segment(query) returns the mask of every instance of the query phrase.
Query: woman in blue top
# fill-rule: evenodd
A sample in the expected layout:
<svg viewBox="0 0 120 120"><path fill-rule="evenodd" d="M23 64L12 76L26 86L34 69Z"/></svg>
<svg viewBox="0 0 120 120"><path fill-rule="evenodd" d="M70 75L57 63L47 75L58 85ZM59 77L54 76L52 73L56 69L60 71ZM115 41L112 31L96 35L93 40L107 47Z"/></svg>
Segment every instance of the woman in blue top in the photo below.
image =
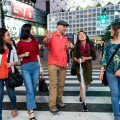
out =
<svg viewBox="0 0 120 120"><path fill-rule="evenodd" d="M119 105L119 99L120 83L120 50L119 48L113 59L107 68L106 73L106 75L109 87L110 87L111 97L112 105L113 113L114 111L115 120L120 120ZM101 62L101 71L99 77L100 80L103 80L103 72L104 68L107 64L110 58L117 47L120 43L120 22L116 23L114 23L111 28L110 31L112 37L113 35L113 39L112 39L109 41L107 41L105 46L103 56Z"/></svg>

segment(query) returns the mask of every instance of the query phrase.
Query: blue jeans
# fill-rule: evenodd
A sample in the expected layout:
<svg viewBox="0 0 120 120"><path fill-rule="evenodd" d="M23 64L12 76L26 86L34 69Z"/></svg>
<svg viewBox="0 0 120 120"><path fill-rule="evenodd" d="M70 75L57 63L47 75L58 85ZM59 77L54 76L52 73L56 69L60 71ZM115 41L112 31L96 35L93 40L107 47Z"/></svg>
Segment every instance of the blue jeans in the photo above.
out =
<svg viewBox="0 0 120 120"><path fill-rule="evenodd" d="M22 65L21 70L25 85L26 89L26 93L27 105L27 109L29 110L34 109L36 108L36 104L35 100L36 92L37 83L39 76L40 69L39 64L38 62L34 61L30 62L29 62Z"/></svg>
<svg viewBox="0 0 120 120"><path fill-rule="evenodd" d="M120 88L120 77L118 77L108 72L106 72L106 75L110 89L111 95L112 107L114 114L115 117L119 117L119 120L120 120L119 107L119 102Z"/></svg>
<svg viewBox="0 0 120 120"><path fill-rule="evenodd" d="M4 94L4 81L5 83L8 95L10 99L11 103L12 107L11 105L12 110L15 110L16 108L16 96L15 89L13 88L8 87L8 79L0 79L0 120L2 120L2 105Z"/></svg>

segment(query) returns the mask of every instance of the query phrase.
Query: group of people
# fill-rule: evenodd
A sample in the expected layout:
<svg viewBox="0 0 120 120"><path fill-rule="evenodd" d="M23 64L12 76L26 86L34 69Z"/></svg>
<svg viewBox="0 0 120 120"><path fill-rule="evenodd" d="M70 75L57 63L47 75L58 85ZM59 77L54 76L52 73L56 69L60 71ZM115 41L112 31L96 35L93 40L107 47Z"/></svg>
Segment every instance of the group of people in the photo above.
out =
<svg viewBox="0 0 120 120"><path fill-rule="evenodd" d="M5 83L9 98L10 98L11 103L12 113L11 114L14 119L18 114L16 106L16 99L15 88L12 88L8 87L8 73L10 69L11 69L14 74L14 65L17 63L18 59L18 58L23 60L22 61L21 71L24 81L25 86L26 88L27 108L30 118L30 120L36 120L35 118L33 109L37 108L36 107L36 103L35 99L36 93L36 89L39 76L43 71L41 62L40 61L38 44L34 37L34 32L31 24L24 24L21 29L21 40L18 42L17 47L17 52L16 50L14 46L15 45L11 45L11 39L10 34L8 30L4 28L0 28L0 120L2 120L2 104L4 93L4 83ZM9 50L11 50L10 57L10 63L7 63L8 56Z"/></svg>
<svg viewBox="0 0 120 120"><path fill-rule="evenodd" d="M37 107L35 100L37 83L39 75L43 72L42 67L40 60L39 53L40 55L38 44L35 40L34 36L34 32L30 24L24 24L21 29L21 39L17 45L17 52L14 46L10 44L10 34L6 28L0 28L0 120L2 120L2 104L4 92L4 83L5 83L7 90L12 106L12 117L16 117L18 115L16 105L16 98L15 89L8 87L8 72L11 67L13 73L14 71L14 65L17 63L18 59L22 59L21 72L24 79L24 83L26 88L26 93L27 109L29 114L30 120L36 120L34 113L34 109ZM49 47L48 69L49 83L49 104L50 112L54 113L58 111L57 105L61 107L66 107L62 100L66 76L67 58L67 50L73 49L73 45L72 42L68 42L67 38L64 34L69 24L61 19L57 24L57 30L51 33L48 29L46 32L46 36L43 40L43 43ZM80 95L79 99L83 106L83 111L86 112L88 111L87 104L85 103L85 99L83 95L82 84L81 86L80 63L83 69L83 74L85 85L85 91L87 91L91 83L92 79L92 60L96 60L96 55L94 45L94 43L89 40L89 38L84 31L79 31L77 37L77 41L74 47L73 54L73 59L76 63L76 69L77 77L79 81L80 85ZM111 93L111 97L113 112L114 112L115 120L120 120L119 107L119 101L120 79L120 59L119 61L120 55L120 48L114 58L106 70L106 74ZM120 22L119 22L112 25L110 32L113 39L107 41L104 49L103 56L101 60L101 70L99 78L101 80L103 80L103 72L113 52L120 43ZM11 50L11 54L10 63L7 63L7 58L9 50Z"/></svg>

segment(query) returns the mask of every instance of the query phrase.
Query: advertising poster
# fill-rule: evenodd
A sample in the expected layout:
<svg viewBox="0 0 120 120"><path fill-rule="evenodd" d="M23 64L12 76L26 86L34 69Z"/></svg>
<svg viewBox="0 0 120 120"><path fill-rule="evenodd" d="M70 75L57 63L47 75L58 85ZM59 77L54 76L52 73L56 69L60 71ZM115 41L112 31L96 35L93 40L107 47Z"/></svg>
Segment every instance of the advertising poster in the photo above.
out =
<svg viewBox="0 0 120 120"><path fill-rule="evenodd" d="M33 21L33 7L29 5L25 4L15 0L12 0L12 8L11 6L12 12L12 16L15 17L24 19L28 20Z"/></svg>
<svg viewBox="0 0 120 120"><path fill-rule="evenodd" d="M32 27L34 31L34 35L38 35L38 28L36 26L32 26Z"/></svg>
<svg viewBox="0 0 120 120"><path fill-rule="evenodd" d="M45 36L46 34L46 29L44 28L40 28L39 26L38 31L38 35Z"/></svg>
<svg viewBox="0 0 120 120"><path fill-rule="evenodd" d="M7 28L10 33L11 37L20 37L21 30L21 26L25 23L24 22L11 18L6 17L5 20L5 22L6 30Z"/></svg>

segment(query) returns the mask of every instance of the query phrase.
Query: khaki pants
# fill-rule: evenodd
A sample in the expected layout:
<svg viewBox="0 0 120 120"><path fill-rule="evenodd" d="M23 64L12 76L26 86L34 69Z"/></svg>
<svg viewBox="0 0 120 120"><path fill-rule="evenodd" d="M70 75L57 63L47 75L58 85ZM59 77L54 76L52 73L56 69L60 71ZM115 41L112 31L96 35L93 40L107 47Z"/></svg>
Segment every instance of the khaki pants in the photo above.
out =
<svg viewBox="0 0 120 120"><path fill-rule="evenodd" d="M48 69L49 81L49 107L54 106L52 105L56 105L56 100L58 99L62 99L64 87L66 75L66 68L64 68L54 65L48 65Z"/></svg>

